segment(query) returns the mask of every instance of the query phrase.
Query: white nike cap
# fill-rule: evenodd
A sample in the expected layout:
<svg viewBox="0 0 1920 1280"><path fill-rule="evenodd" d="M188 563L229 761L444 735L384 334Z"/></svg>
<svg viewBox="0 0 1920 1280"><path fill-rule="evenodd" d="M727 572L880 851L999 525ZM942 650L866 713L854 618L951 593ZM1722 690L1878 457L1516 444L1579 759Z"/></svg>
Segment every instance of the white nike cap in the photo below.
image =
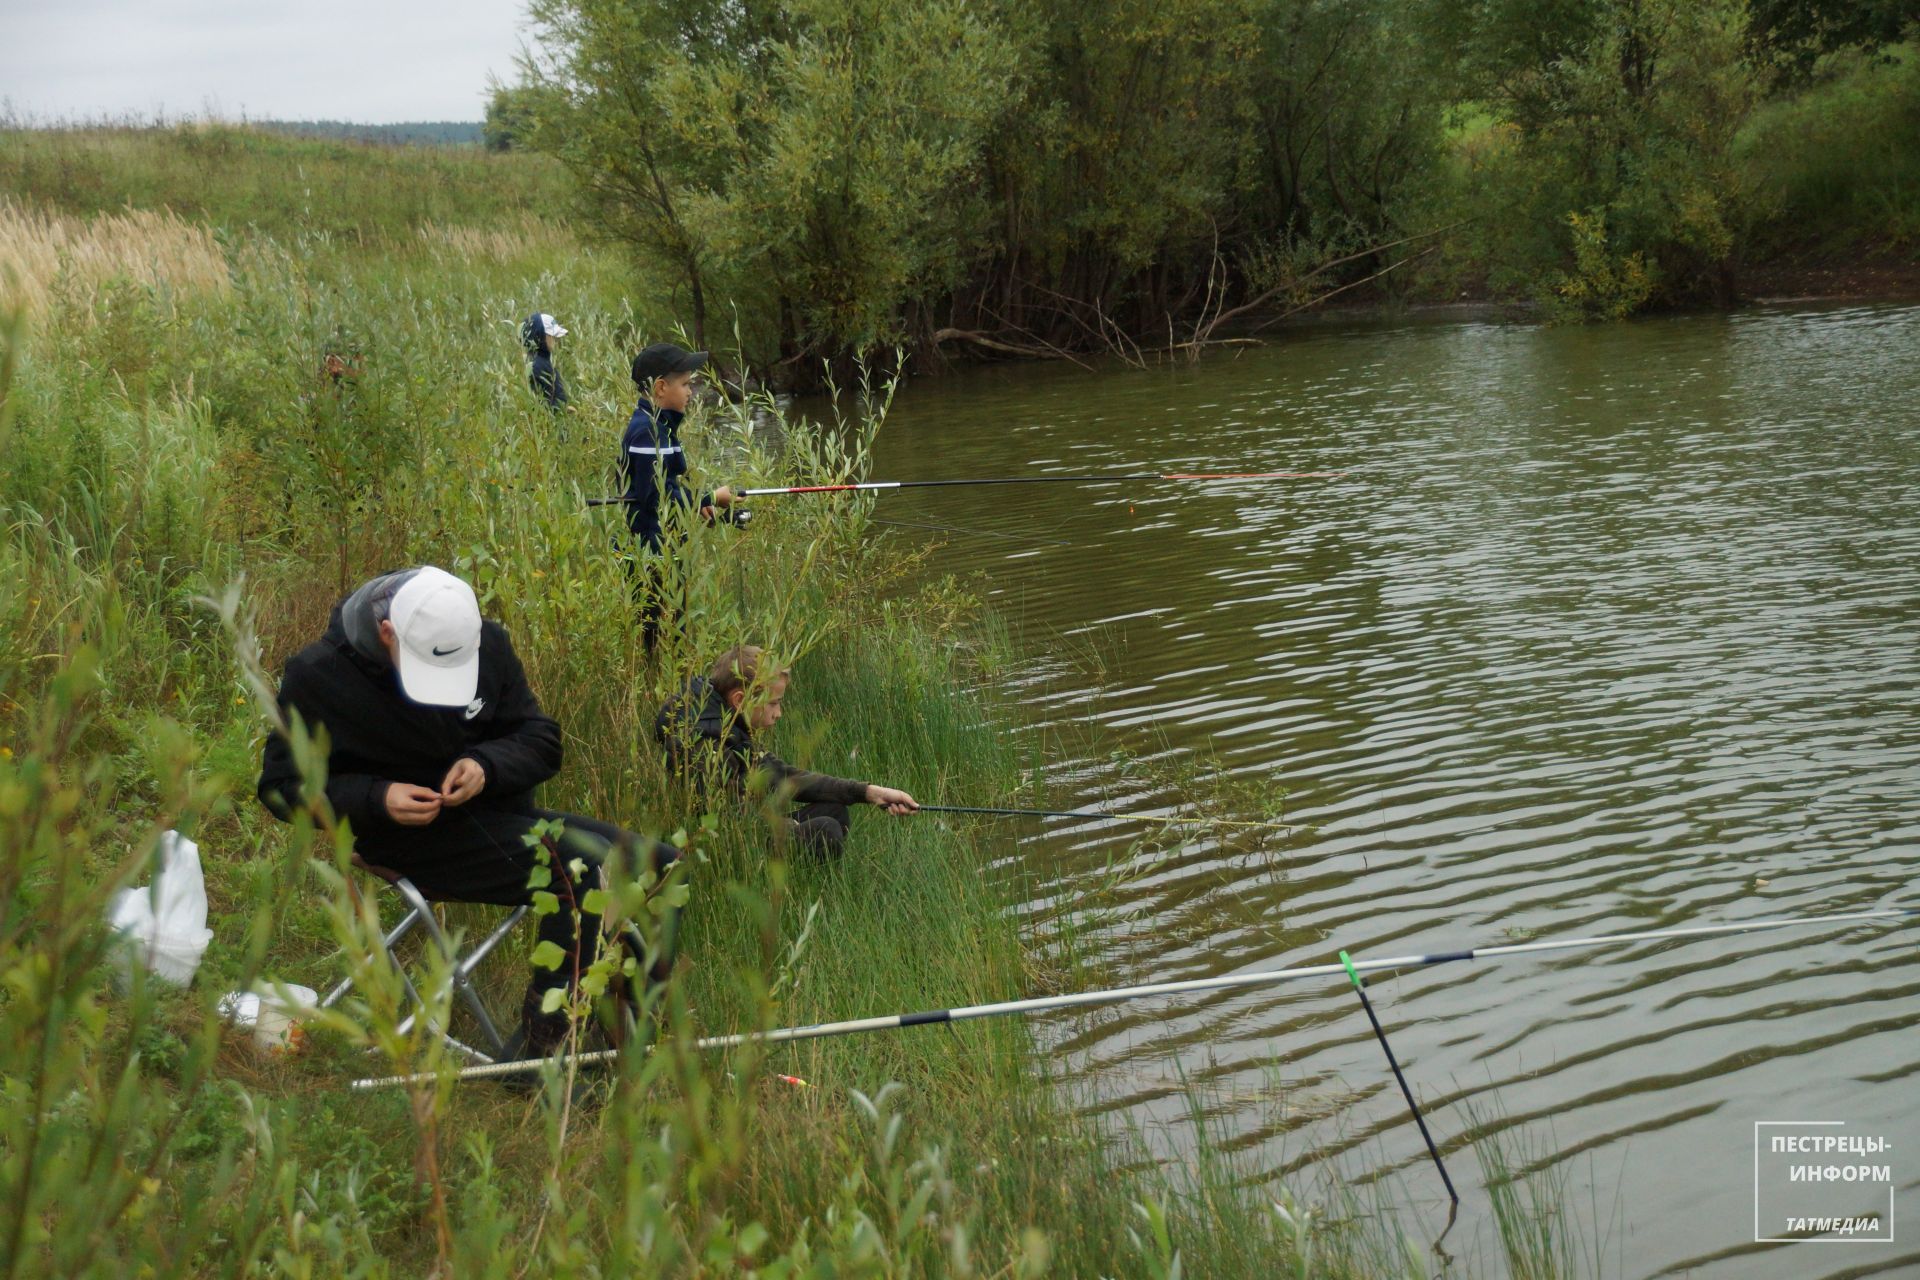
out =
<svg viewBox="0 0 1920 1280"><path fill-rule="evenodd" d="M566 336L569 331L558 323L552 315L545 313L539 313L538 319L546 335L553 337Z"/></svg>
<svg viewBox="0 0 1920 1280"><path fill-rule="evenodd" d="M402 689L408 697L423 704L453 707L469 705L477 693L481 617L474 591L466 582L437 567L427 566L417 571L392 597L388 615L397 636L397 667Z"/></svg>

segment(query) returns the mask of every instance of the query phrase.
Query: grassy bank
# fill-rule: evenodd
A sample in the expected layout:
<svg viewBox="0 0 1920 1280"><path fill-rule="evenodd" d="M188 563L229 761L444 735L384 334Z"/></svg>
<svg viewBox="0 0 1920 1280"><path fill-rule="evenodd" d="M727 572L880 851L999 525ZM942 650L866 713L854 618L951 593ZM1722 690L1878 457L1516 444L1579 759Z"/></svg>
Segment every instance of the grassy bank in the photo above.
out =
<svg viewBox="0 0 1920 1280"><path fill-rule="evenodd" d="M569 195L566 177L556 162L526 152L496 153L474 148L400 148L296 137L260 129L210 122L158 129L133 127L44 130L0 129L0 190L37 205L83 215L163 207L233 235L252 228L278 236L325 236L359 245L394 245L435 226L558 225Z"/></svg>
<svg viewBox="0 0 1920 1280"><path fill-rule="evenodd" d="M762 1055L655 1054L578 1104L479 1086L352 1094L369 1043L413 1066L437 1062L432 1042L398 1034L387 983L297 1057L262 1059L213 1012L214 997L264 977L326 988L370 927L343 887L341 832L273 823L251 798L266 710L247 666L253 636L266 674L320 630L332 601L365 576L404 563L437 562L466 575L514 635L534 688L565 729L568 763L543 799L656 833L685 832L692 869L669 1045L694 1034L1014 997L1075 979L1035 965L1045 946L1003 909L1027 890L975 828L862 814L842 865L788 864L757 814L701 813L665 783L648 734L653 710L705 656L749 638L796 661L782 745L789 758L939 796L994 800L1017 785L1008 711L989 692L1008 645L959 586L913 587L911 558L864 528L857 504L768 505L748 532L699 531L686 554L696 580L685 628L653 663L642 659L607 519L581 502L609 484L610 443L626 410L625 352L672 327L615 260L512 213L540 188L489 206L501 169L445 170L441 157L249 139L235 160L183 178L154 157L98 161L116 192L198 190L185 215L116 210L125 196L0 207L0 240L27 270L11 281L0 389L0 978L0 1275L833 1275L1392 1275L1425 1273L1423 1258L1336 1188L1302 1189L1290 1212L1203 1139L1191 1167L1162 1170L1069 1109L1018 1021L819 1042ZM155 833L173 826L201 843L215 940L192 990L117 989L99 921L111 889L147 880ZM718 405L695 419L692 445L709 479L828 473L855 468L885 402L877 395L838 433ZM352 239L246 211L298 208L289 174L341 154L340 188L384 200ZM514 323L535 305L560 314L572 332L561 359L581 411L554 419L528 393ZM502 997L520 985L528 938L486 976ZM451 920L475 928L492 913L454 908Z"/></svg>
<svg viewBox="0 0 1920 1280"><path fill-rule="evenodd" d="M1746 256L1757 264L1771 264L1813 254L1834 258L1878 250L1920 260L1920 99L1920 48L1908 44L1873 56L1847 52L1824 59L1803 91L1762 104L1743 131L1737 145L1755 207Z"/></svg>

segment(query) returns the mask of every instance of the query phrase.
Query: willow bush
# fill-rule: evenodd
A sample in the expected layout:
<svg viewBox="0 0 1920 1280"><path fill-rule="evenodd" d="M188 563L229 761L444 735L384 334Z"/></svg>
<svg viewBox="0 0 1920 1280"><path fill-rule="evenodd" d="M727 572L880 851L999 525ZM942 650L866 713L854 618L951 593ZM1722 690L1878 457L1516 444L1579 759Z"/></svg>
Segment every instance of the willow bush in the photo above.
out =
<svg viewBox="0 0 1920 1280"><path fill-rule="evenodd" d="M1260 269L1391 239L1402 226L1408 180L1438 138L1439 106L1421 87L1416 38L1392 0L1216 0L1177 9L1125 0L1090 3L886 5L869 0L756 0L748 4L634 5L605 0L541 0L533 8L541 40L517 105L527 138L575 172L595 226L675 269L697 342L722 300L738 303L757 362L809 378L816 362L898 344L951 343L1034 354L1165 341L1264 283Z"/></svg>
<svg viewBox="0 0 1920 1280"><path fill-rule="evenodd" d="M1132 0L891 6L868 0L537 1L536 43L521 86L495 98L517 141L555 156L574 174L589 223L663 270L699 344L732 306L752 360L789 382L810 382L818 365L901 344L920 354L1047 357L1110 350L1130 357L1205 346L1223 316L1252 321L1364 285L1391 296L1476 291L1545 302L1560 317L1609 316L1620 294L1595 277L1593 227L1606 226L1602 277L1642 262L1649 287L1627 309L1733 301L1742 252L1778 243L1778 161L1735 145L1760 105L1831 94L1819 56L1871 57L1915 35L1911 12L1835 0L1610 0L1542 5L1521 0L1208 0L1175 8ZM1903 173L1920 147L1902 121L1897 77L1871 85L1872 150L1896 153ZM1833 168L1827 157L1790 149L1812 185ZM1848 200L1835 215L1849 227L1886 224ZM1862 186L1910 205L1898 185L1861 173Z"/></svg>

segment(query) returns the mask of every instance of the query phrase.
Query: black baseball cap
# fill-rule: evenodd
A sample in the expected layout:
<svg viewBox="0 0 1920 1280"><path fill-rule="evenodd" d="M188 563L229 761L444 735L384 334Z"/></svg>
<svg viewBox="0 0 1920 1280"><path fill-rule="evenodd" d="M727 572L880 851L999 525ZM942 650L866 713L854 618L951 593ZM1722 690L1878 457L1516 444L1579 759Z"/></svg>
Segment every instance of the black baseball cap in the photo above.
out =
<svg viewBox="0 0 1920 1280"><path fill-rule="evenodd" d="M672 343L654 343L640 350L634 358L631 368L632 380L644 391L655 378L677 373L692 373L704 367L708 360L708 352L692 352Z"/></svg>

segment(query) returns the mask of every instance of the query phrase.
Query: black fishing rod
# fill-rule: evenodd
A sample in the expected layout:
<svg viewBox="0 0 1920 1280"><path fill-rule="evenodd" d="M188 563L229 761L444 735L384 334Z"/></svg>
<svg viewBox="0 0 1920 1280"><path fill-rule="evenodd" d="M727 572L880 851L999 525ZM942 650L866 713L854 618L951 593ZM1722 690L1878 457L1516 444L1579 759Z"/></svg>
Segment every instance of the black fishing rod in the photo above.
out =
<svg viewBox="0 0 1920 1280"><path fill-rule="evenodd" d="M963 478L909 481L856 482L739 489L734 496L743 498L842 492L873 492L912 488L1037 484L1102 484L1159 480L1195 482L1244 480L1256 481L1342 478L1347 472L1184 473L1143 473L1129 473ZM616 505L632 501L624 497L588 499L588 506Z"/></svg>
<svg viewBox="0 0 1920 1280"><path fill-rule="evenodd" d="M1347 952L1342 949L1339 958L1357 993L1364 1011L1380 1044L1453 1204L1457 1209L1459 1197L1404 1074L1388 1041L1381 1023L1366 992L1365 982ZM1448 1230L1454 1225L1450 1215Z"/></svg>
<svg viewBox="0 0 1920 1280"><path fill-rule="evenodd" d="M1031 816L1142 822L1182 825L1229 826L1291 831L1293 827L1279 823L1140 813L1121 813L1083 810L1063 811L1041 809L919 804L916 811L1015 817Z"/></svg>
<svg viewBox="0 0 1920 1280"><path fill-rule="evenodd" d="M1833 915L1785 918L1482 947L1464 950L1332 963L1115 988L972 1006L920 1011L701 1038L692 1043L693 1050L729 1049L752 1043L771 1044L1010 1015L1021 1015L1164 995L1181 995L1380 970L1411 968L1562 950L1800 927L1829 926L1874 921L1905 921L1920 912L1912 907ZM452 1080L478 1079L534 1072L550 1063L588 1065L616 1060L621 1050L606 1050L547 1058L486 1064L451 1072ZM439 1073L424 1072L354 1080L350 1087L359 1091L436 1082Z"/></svg>

